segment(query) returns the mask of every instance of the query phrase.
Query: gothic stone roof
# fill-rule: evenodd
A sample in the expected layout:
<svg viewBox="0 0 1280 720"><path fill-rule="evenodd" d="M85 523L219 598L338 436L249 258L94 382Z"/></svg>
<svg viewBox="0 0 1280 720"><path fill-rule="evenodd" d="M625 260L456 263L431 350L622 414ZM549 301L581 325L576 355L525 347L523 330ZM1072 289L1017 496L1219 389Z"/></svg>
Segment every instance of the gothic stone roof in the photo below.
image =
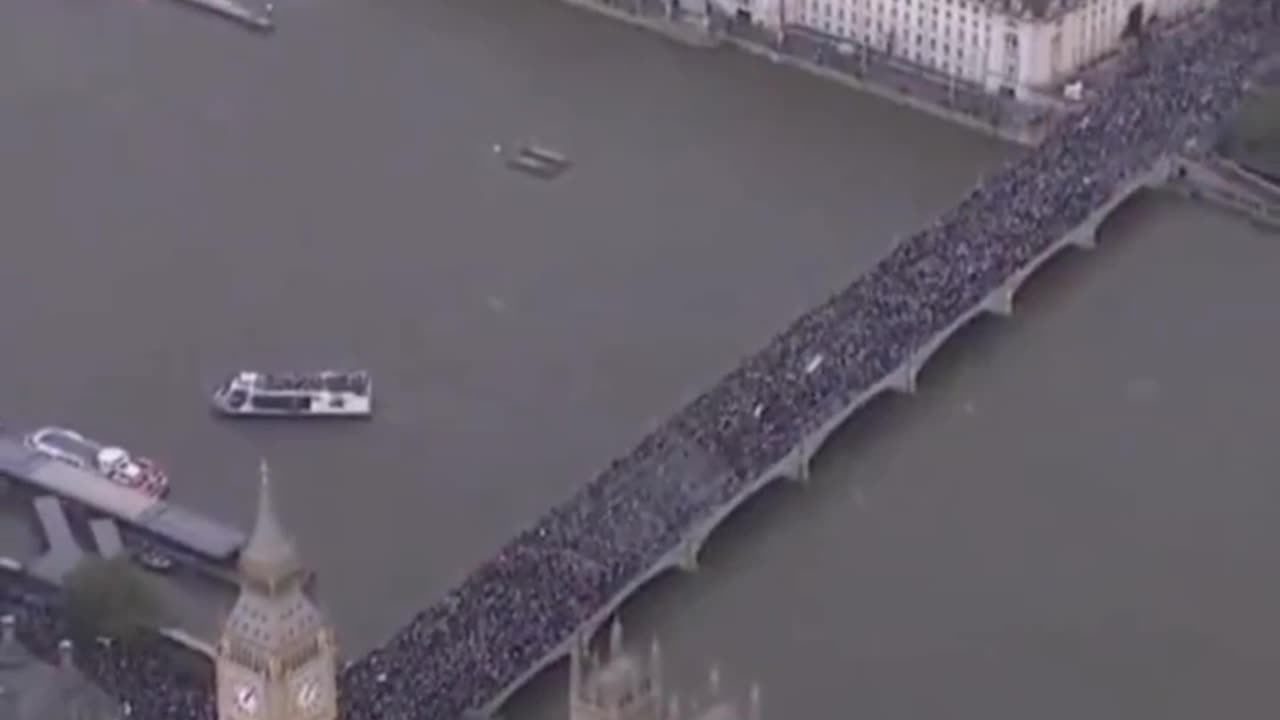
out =
<svg viewBox="0 0 1280 720"><path fill-rule="evenodd" d="M242 592L227 619L226 634L228 638L244 644L257 653L263 655L278 655L287 653L303 642L313 637L325 627L321 613L300 588L296 588L282 595L270 596L254 592Z"/></svg>

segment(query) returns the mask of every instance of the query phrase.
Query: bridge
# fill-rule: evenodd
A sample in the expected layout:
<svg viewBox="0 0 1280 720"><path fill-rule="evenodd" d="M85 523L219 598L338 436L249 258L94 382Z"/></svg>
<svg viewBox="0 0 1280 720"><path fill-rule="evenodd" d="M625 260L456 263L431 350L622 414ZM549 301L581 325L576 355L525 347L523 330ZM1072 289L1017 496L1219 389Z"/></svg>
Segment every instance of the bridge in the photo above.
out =
<svg viewBox="0 0 1280 720"><path fill-rule="evenodd" d="M677 544L618 591L568 638L528 668L503 689L471 714L475 718L492 718L515 692L544 670L566 656L578 638L591 636L633 595L654 579L671 570L696 571L701 551L714 531L740 507L758 493L778 481L808 481L812 462L828 441L854 414L885 392L915 393L918 376L930 359L959 331L979 315L1010 316L1013 311L1016 294L1044 265L1062 253L1072 249L1089 250L1096 247L1099 227L1121 206L1135 195L1145 190L1159 189L1174 181L1199 185L1202 176L1193 174L1199 165L1180 156L1164 156L1118 189L1079 224L1006 278L1002 284L922 344L899 365L861 393L823 419L782 458L707 516L686 530Z"/></svg>
<svg viewBox="0 0 1280 720"><path fill-rule="evenodd" d="M93 473L47 457L27 447L21 438L10 433L0 432L0 474L32 487L42 493L48 493L62 497L117 520L144 533L201 557L221 562L233 559L247 539L243 532L168 502L158 500L138 491L113 483Z"/></svg>

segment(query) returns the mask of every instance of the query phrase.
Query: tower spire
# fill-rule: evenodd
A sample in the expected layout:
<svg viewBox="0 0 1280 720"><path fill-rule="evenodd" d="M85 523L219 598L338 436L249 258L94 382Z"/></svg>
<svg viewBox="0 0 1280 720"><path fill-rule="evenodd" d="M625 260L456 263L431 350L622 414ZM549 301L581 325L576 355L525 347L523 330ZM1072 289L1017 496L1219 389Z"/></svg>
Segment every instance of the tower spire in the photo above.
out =
<svg viewBox="0 0 1280 720"><path fill-rule="evenodd" d="M240 567L246 579L265 585L269 591L295 576L300 571L300 565L292 542L285 533L275 511L268 463L263 459L260 465L260 488L257 515L250 539L240 554Z"/></svg>

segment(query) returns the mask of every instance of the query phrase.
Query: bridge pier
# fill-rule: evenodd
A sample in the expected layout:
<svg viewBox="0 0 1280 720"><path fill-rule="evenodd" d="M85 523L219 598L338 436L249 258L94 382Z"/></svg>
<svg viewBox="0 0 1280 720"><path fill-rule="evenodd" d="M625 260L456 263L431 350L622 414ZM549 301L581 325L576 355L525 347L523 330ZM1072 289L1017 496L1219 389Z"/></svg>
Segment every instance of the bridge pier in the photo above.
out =
<svg viewBox="0 0 1280 720"><path fill-rule="evenodd" d="M908 394L915 394L917 386L916 367L914 358L910 358L890 376L889 387L898 392Z"/></svg>
<svg viewBox="0 0 1280 720"><path fill-rule="evenodd" d="M988 295L983 304L983 307L986 312L1003 317L1010 317L1013 313L1013 288L1011 284L1006 283Z"/></svg>
<svg viewBox="0 0 1280 720"><path fill-rule="evenodd" d="M1082 226L1072 233L1068 240L1069 244L1078 249L1087 251L1097 248L1097 226L1091 223Z"/></svg>
<svg viewBox="0 0 1280 720"><path fill-rule="evenodd" d="M697 571L699 566L698 557L702 542L693 538L688 538L681 545L678 550L677 564L681 570L687 573L693 573Z"/></svg>
<svg viewBox="0 0 1280 720"><path fill-rule="evenodd" d="M797 446L796 455L795 472L791 474L790 479L801 484L807 484L810 478L810 459L806 439L802 438Z"/></svg>

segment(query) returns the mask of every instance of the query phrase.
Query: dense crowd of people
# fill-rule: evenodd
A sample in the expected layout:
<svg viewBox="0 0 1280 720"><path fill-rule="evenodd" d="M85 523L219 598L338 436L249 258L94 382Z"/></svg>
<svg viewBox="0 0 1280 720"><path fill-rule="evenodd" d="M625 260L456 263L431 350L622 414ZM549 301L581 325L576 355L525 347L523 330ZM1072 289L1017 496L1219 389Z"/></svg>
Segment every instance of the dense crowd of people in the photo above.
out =
<svg viewBox="0 0 1280 720"><path fill-rule="evenodd" d="M1092 105L1065 120L1039 148L978 185L962 202L922 231L899 244L869 272L797 321L564 503L557 506L379 648L345 667L339 679L346 720L447 720L486 704L562 643L631 581L676 548L691 526L747 487L841 408L909 360L917 349L996 289L1164 155L1210 139L1240 100L1247 71L1277 37L1277 0L1225 0L1221 7L1176 32L1149 39ZM171 680L172 670L146 651L103 647L89 657L90 672L145 720L206 720L215 717L207 680ZM48 646L59 627L56 615L33 605L23 613L32 635Z"/></svg>
<svg viewBox="0 0 1280 720"><path fill-rule="evenodd" d="M176 663L172 648L156 637L124 647L121 643L101 640L79 643L74 650L77 665L88 677L121 702L121 715L133 720L212 720L216 719L211 668L200 665L198 658L190 657L191 663ZM58 643L73 635L55 595L40 583L5 570L0 572L0 615L14 615L19 638L25 647L46 663L55 664L59 659Z"/></svg>

